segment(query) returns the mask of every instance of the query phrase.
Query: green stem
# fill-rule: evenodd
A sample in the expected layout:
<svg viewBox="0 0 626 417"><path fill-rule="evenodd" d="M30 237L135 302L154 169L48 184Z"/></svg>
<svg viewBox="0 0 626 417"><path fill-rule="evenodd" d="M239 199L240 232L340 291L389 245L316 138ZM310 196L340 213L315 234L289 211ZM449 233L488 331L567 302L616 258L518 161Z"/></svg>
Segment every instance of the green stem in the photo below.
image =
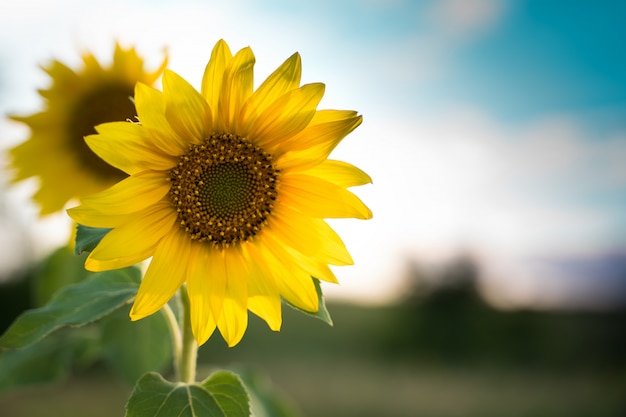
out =
<svg viewBox="0 0 626 417"><path fill-rule="evenodd" d="M178 368L179 370L179 377L182 382L191 383L195 382L197 362L197 354L198 346L191 329L190 312L190 304L186 289L184 287L179 291L181 298L181 304L183 309L182 324L182 348L180 360Z"/></svg>
<svg viewBox="0 0 626 417"><path fill-rule="evenodd" d="M182 339L181 330L179 326L178 321L172 309L169 304L165 304L161 311L163 314L170 331L171 339L172 337L173 358L174 368L177 378L180 379L181 377L180 366L182 358Z"/></svg>

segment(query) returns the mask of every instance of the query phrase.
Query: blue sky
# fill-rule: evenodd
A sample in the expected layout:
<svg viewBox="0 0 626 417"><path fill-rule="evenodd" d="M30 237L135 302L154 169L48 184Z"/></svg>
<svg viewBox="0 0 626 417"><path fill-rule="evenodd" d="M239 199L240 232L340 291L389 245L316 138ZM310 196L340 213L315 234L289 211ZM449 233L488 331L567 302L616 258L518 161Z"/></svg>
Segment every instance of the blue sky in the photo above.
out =
<svg viewBox="0 0 626 417"><path fill-rule="evenodd" d="M580 274L562 273L564 263L588 261L601 272L582 274L598 281L606 274L601 260L610 257L613 272L622 263L613 261L626 251L626 113L626 3L614 0L565 2L551 1L458 0L426 1L399 0L297 1L120 1L101 2L24 0L0 5L0 55L2 59L0 109L4 113L29 113L41 107L35 88L46 87L48 80L37 66L54 58L78 66L80 52L87 49L106 59L115 40L134 46L151 62L158 63L166 46L170 56L170 67L197 86L214 42L224 37L235 50L250 44L256 55L256 84L296 50L303 56L303 82L323 81L328 86L321 107L355 109L364 114L364 123L340 145L334 158L348 160L370 173L375 184L354 190L374 210L375 219L367 222L349 221L333 222L354 256L357 265L336 271L343 285L326 290L334 297L372 301L386 300L398 294L407 257L434 264L446 261L460 252L470 252L482 265L486 295L501 305L552 304L580 296ZM40 237L45 232L51 245L60 240L56 224L68 219L38 221L28 205L28 186L6 190L14 211L20 212ZM0 121L2 148L23 141L27 132L6 121ZM599 285L599 298L611 292ZM559 268L546 267L552 258Z"/></svg>
<svg viewBox="0 0 626 417"><path fill-rule="evenodd" d="M600 116L602 123L620 124L623 128L626 112L626 44L626 27L623 23L626 12L626 3L618 1L593 2L589 1L562 2L529 1L513 3L498 24L487 34L461 49L455 58L457 66L465 76L457 72L452 85L456 95L465 100L477 100L500 117L516 121L539 117L546 113L569 112L580 114L596 127L601 128L593 118Z"/></svg>

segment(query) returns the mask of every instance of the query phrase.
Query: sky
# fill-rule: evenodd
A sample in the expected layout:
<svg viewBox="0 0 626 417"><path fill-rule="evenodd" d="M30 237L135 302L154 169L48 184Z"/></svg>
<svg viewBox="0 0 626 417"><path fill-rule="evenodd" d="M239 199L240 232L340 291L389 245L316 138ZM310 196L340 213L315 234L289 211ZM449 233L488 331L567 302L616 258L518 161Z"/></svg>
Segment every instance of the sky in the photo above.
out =
<svg viewBox="0 0 626 417"><path fill-rule="evenodd" d="M234 50L250 45L256 56L256 85L294 51L301 52L304 82L325 82L326 92L320 108L355 109L364 115L363 125L345 139L331 157L349 161L371 174L374 183L354 190L373 210L374 220L330 220L354 256L355 266L334 269L342 284L323 288L328 296L368 303L386 302L402 295L408 260L436 266L463 254L473 256L481 272L481 288L488 300L501 307L578 305L595 308L626 300L626 43L626 3L618 0L566 2L482 0L411 1L407 0L285 1L120 1L98 2L25 0L0 4L0 109L3 114L29 114L42 106L35 89L47 87L49 80L39 66L55 58L78 67L81 51L90 50L106 61L116 40L135 47L156 66L167 48L171 68L197 87L214 43L223 37ZM63 241L64 216L39 221L28 199L33 183L4 187L4 211L18 215L29 228L39 254ZM27 130L3 119L0 123L0 147L4 150L27 138ZM0 239L16 239L8 231ZM20 256L5 256L5 264Z"/></svg>

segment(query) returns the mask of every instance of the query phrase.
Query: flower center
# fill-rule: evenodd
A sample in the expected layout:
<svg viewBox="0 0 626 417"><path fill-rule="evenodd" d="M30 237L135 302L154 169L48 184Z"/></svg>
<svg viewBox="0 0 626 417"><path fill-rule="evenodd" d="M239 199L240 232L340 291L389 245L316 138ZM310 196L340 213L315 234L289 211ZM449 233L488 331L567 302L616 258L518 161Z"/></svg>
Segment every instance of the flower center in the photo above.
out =
<svg viewBox="0 0 626 417"><path fill-rule="evenodd" d="M213 134L201 144L190 146L185 154L181 156L177 165L168 172L171 183L169 194L170 200L176 209L180 225L194 240L212 243L215 247L222 248L252 239L262 229L272 211L277 195L277 187L279 172L271 163L271 155L239 136L228 134Z"/></svg>
<svg viewBox="0 0 626 417"><path fill-rule="evenodd" d="M85 168L106 181L117 182L127 176L125 173L109 165L94 153L87 145L84 140L84 136L95 134L95 126L106 122L123 121L134 118L137 114L131 98L133 94L133 86L118 85L114 84L105 86L82 96L74 109L69 125L69 133L72 140L69 144L72 150L78 154L78 159Z"/></svg>

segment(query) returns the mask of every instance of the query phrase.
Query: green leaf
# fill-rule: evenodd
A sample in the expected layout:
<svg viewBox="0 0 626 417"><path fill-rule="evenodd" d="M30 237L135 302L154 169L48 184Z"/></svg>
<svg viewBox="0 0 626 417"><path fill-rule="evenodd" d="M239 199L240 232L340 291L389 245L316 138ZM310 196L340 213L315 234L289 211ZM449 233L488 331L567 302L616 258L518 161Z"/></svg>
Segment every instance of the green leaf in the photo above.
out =
<svg viewBox="0 0 626 417"><path fill-rule="evenodd" d="M229 372L221 371L216 373L201 383L172 383L167 381L160 375L156 373L149 373L142 377L136 385L126 406L126 417L246 417L250 416L249 401L247 393L238 376Z"/></svg>
<svg viewBox="0 0 626 417"><path fill-rule="evenodd" d="M209 392L211 392L223 411L225 416L234 417L246 417L250 415L249 400L248 394L240 378L234 373L226 371L217 371L200 384Z"/></svg>
<svg viewBox="0 0 626 417"><path fill-rule="evenodd" d="M0 352L0 393L22 386L47 383L55 381L66 377L71 369L76 366L85 367L92 363L98 357L93 353L97 351L97 338L90 332L74 332L59 332L41 341L24 349L4 351Z"/></svg>
<svg viewBox="0 0 626 417"><path fill-rule="evenodd" d="M63 288L51 300L48 304L42 307L24 312L0 338L0 348L8 349L23 348L37 342L55 330L67 326L80 326L90 323L103 317L125 304L135 296L140 280L140 270L134 267L97 273L89 280Z"/></svg>
<svg viewBox="0 0 626 417"><path fill-rule="evenodd" d="M129 308L122 308L108 316L100 322L102 327L102 346L104 359L132 386L143 374L152 371L162 371L171 364L172 354L172 344L168 326L163 314L157 313L135 322L129 321Z"/></svg>
<svg viewBox="0 0 626 417"><path fill-rule="evenodd" d="M327 309L321 287L320 282L317 278L312 277L315 287L318 298L318 303L319 307L317 312L310 312L299 308L287 302L287 305L310 316L314 317L323 321L329 325L333 327L333 322Z"/></svg>
<svg viewBox="0 0 626 417"><path fill-rule="evenodd" d="M64 246L56 250L44 260L33 276L33 285L32 289L35 305L40 306L46 304L59 289L68 285L83 281L92 273L84 269L84 264L86 255L76 256L70 247Z"/></svg>
<svg viewBox="0 0 626 417"><path fill-rule="evenodd" d="M76 236L75 255L79 255L85 252L91 252L108 232L113 229L109 228L95 228L82 225L78 223L77 227Z"/></svg>

